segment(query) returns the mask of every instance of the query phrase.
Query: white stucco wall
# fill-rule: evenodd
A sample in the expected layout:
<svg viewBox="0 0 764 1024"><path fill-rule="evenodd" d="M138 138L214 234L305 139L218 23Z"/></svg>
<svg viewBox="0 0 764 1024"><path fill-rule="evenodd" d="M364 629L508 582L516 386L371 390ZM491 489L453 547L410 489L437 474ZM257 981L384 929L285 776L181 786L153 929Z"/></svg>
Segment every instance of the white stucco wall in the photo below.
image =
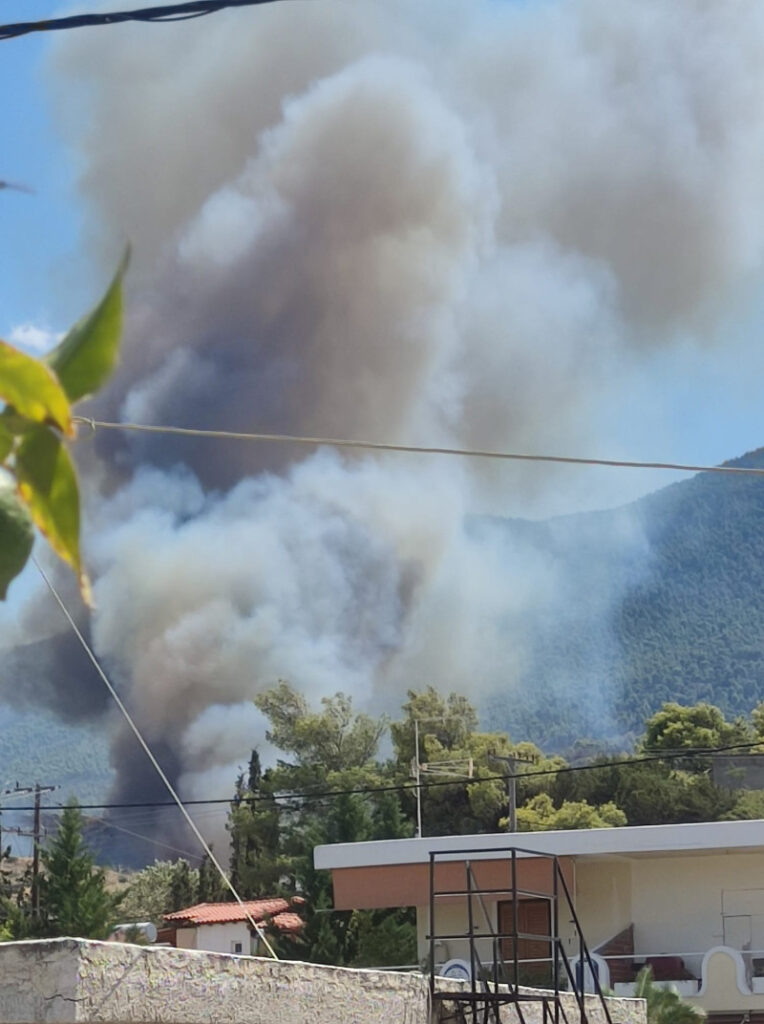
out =
<svg viewBox="0 0 764 1024"><path fill-rule="evenodd" d="M591 951L626 928L633 921L632 861L622 860L595 861L583 859L575 863L576 912L581 920L585 939Z"/></svg>
<svg viewBox="0 0 764 1024"><path fill-rule="evenodd" d="M0 1021L7 1024L145 1024L150 1021L165 1024L306 1024L431 1024L428 979L419 974L356 970L173 949L64 939L0 944ZM621 1024L645 1024L644 1003L632 1000L613 1000L611 1016ZM541 1003L523 1004L527 1024L541 1024ZM604 1024L604 1015L592 999L587 1007L589 1024ZM568 1021L577 1021L571 996L566 996ZM502 1021L517 1022L513 1010L503 1010Z"/></svg>
<svg viewBox="0 0 764 1024"><path fill-rule="evenodd" d="M304 1024L428 1024L428 986L423 976L363 971L184 950L67 939L0 944L0 1020L5 1024L144 1024L149 1021L167 1024Z"/></svg>
<svg viewBox="0 0 764 1024"><path fill-rule="evenodd" d="M737 854L733 856L725 855L637 860L632 863L632 897L634 912L636 948L650 952L704 953L707 949L725 943L724 903L730 917L743 914L751 917L754 935L759 943L764 943L761 926L764 922L764 856L755 854ZM727 944L739 947L736 931L727 920ZM702 956L683 957L695 974L699 972Z"/></svg>
<svg viewBox="0 0 764 1024"><path fill-rule="evenodd" d="M249 928L247 922L230 922L211 925L202 925L195 928L195 942L193 948L212 952L227 953L231 954L235 952L234 943L241 943L241 952L246 955L250 954L253 950Z"/></svg>
<svg viewBox="0 0 764 1024"><path fill-rule="evenodd" d="M673 856L651 856L583 861L577 865L577 909L590 950L633 922L636 962L648 956L672 955L681 957L690 973L703 981L703 989L689 998L705 1011L737 1012L764 1011L764 978L752 978L752 958L764 959L764 854L730 851L722 853ZM731 955L736 950L745 952L737 969ZM728 948L707 960L707 952L718 947ZM685 996L690 996L691 983L687 983Z"/></svg>
<svg viewBox="0 0 764 1024"><path fill-rule="evenodd" d="M711 855L639 857L627 860L580 861L576 867L577 909L590 950L633 922L636 953L646 955L681 955L690 971L699 977L704 953L710 948L724 944L741 949L747 940L752 950L764 950L764 855L752 853Z"/></svg>
<svg viewBox="0 0 764 1024"><path fill-rule="evenodd" d="M469 927L465 900L458 903L439 903L436 907L435 927L436 935L465 933ZM492 942L487 934L489 930L479 905L475 899L474 904L474 926L476 938L476 950L481 959L488 961L492 958ZM469 946L467 940L453 939L441 939L436 945L436 963L441 964L453 958L469 959ZM429 932L429 907L417 908L417 923L418 957L420 963L429 958L430 946L427 936ZM492 929L496 927L497 903L486 899L485 906ZM480 938L482 932L486 937Z"/></svg>

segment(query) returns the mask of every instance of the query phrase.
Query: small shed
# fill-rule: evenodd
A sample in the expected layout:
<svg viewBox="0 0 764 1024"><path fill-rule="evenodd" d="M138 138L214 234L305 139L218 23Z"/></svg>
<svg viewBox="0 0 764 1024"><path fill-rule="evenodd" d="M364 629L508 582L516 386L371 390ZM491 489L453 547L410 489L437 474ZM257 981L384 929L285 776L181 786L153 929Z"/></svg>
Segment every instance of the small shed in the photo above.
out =
<svg viewBox="0 0 764 1024"><path fill-rule="evenodd" d="M290 899L274 898L245 901L242 905L236 902L202 903L164 915L165 927L159 930L158 941L178 948L247 955L257 955L259 938L251 923L250 919L269 933L299 935L305 923L297 910L304 902L300 896Z"/></svg>

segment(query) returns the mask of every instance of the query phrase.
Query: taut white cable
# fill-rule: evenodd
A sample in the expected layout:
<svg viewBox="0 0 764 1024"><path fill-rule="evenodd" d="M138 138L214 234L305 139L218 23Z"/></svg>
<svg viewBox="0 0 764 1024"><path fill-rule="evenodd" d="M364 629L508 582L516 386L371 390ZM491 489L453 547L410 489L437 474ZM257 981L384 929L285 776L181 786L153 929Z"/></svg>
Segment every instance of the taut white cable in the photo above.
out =
<svg viewBox="0 0 764 1024"><path fill-rule="evenodd" d="M268 433L252 433L124 422L120 423L75 416L72 421L90 427L93 431L101 429L214 439L280 443L414 454L454 456L469 458L638 469L667 470L692 473L708 472L732 475L745 475L764 476L764 468L717 465L699 465L669 462L658 462L519 453L507 451L408 445L348 439Z"/></svg>
<svg viewBox="0 0 764 1024"><path fill-rule="evenodd" d="M54 585L33 555L34 563L43 579L117 706L178 807L195 836L244 913L246 918L261 940L273 959L279 959L263 930L248 911L244 902L234 887L191 817L131 716L72 617Z"/></svg>

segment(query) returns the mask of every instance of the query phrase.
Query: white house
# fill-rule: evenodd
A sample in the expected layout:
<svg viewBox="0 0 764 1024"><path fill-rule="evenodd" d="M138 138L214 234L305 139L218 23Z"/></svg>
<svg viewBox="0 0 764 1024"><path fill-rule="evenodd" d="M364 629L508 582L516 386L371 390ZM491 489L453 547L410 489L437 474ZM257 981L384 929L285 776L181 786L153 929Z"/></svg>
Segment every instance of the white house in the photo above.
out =
<svg viewBox="0 0 764 1024"><path fill-rule="evenodd" d="M202 903L163 916L167 926L159 932L159 940L179 948L248 955L258 955L261 951L259 947L259 937L250 924L249 917L264 929L278 933L298 934L305 923L294 908L302 904L301 898L295 897L291 903L284 899L278 898L244 902Z"/></svg>
<svg viewBox="0 0 764 1024"><path fill-rule="evenodd" d="M656 979L671 983L719 1024L764 1023L764 820L551 832L438 837L320 846L314 852L315 867L331 870L337 909L414 906L417 910L420 959L426 959L430 949L430 877L438 896L433 899L433 931L435 938L435 964L468 956L466 933L471 902L477 957L489 959L495 942L490 933L505 933L511 920L526 938L503 940L501 957L509 961L518 942L518 959L531 974L550 970L551 936L575 963L578 951L576 916L589 950L593 951L601 981L621 994L629 994L638 969L650 962ZM553 912L553 892L560 892L565 882L575 912ZM526 849L515 853L517 918L511 896L511 844ZM472 885L483 890L479 898L464 895L466 863L471 864Z"/></svg>

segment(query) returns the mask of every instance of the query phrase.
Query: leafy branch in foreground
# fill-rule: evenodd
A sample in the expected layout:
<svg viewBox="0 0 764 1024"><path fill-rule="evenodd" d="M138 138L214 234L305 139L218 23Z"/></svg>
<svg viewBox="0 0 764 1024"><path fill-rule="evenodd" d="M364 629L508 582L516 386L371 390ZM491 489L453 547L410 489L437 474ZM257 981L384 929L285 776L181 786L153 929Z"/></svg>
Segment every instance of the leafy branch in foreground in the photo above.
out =
<svg viewBox="0 0 764 1024"><path fill-rule="evenodd" d="M82 564L80 545L80 503L77 476L67 443L76 437L72 417L72 404L94 393L106 382L116 363L122 329L123 305L122 283L130 254L126 253L107 291L96 307L70 330L58 346L41 360L0 341L0 400L6 404L0 415L0 465L4 471L0 480L0 599L4 600L11 581L22 571L32 551L35 526L47 539L53 549L77 574L83 599L89 604L91 588Z"/></svg>

